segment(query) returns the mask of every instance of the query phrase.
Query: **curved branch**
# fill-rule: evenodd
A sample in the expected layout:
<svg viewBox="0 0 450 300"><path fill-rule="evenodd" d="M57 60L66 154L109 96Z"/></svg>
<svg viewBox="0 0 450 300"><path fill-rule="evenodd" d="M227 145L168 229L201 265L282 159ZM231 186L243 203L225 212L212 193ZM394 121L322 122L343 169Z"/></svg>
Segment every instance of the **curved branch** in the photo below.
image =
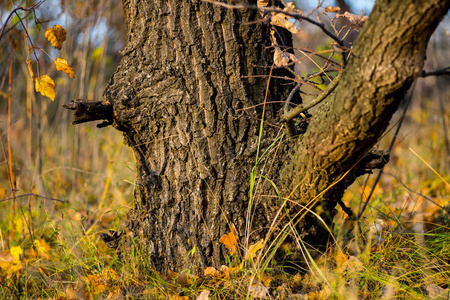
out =
<svg viewBox="0 0 450 300"><path fill-rule="evenodd" d="M304 20L314 25L319 27L324 33L337 42L340 46L344 46L344 41L338 37L333 33L326 28L325 24L319 22L309 18L297 13L288 12L281 9L276 8L272 7L263 7L255 5L248 5L242 4L232 5L217 1L209 0L203 0L201 1L210 3L230 9L252 9L259 10L262 12L271 12L280 13L296 19Z"/></svg>
<svg viewBox="0 0 450 300"><path fill-rule="evenodd" d="M327 87L327 88L320 93L314 100L304 105L300 105L293 109L288 112L285 111L285 113L283 117L282 117L285 122L288 122L302 113L322 102L329 94L333 92L333 91L340 81L342 72L338 74L338 75Z"/></svg>

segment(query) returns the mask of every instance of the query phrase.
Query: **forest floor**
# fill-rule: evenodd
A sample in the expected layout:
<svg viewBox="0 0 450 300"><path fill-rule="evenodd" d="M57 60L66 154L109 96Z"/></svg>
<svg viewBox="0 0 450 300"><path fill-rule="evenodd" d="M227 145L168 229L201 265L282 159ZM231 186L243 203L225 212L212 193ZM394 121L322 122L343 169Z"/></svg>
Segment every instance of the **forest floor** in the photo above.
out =
<svg viewBox="0 0 450 300"><path fill-rule="evenodd" d="M122 262L100 239L100 234L116 228L126 219L126 213L133 205L132 193L136 174L134 159L130 149L123 145L121 135L110 128L99 130L89 125L67 127L66 138L57 133L44 135L41 142L52 147L42 147L40 173L37 177L36 161L26 161L30 137L16 131L27 132L20 121L13 126L14 146L13 158L16 188L14 200L8 184L0 187L0 294L5 299L229 299L257 298L278 299L380 299L399 298L416 299L449 299L450 259L449 175L448 154L443 136L442 117L449 124L448 109L443 111L432 101L424 99L412 103L391 155L391 159L377 185L373 185L376 174L359 179L346 193L344 202L357 213L373 187L373 194L360 222L348 221L342 213L336 215L334 233L337 242L333 249L311 264L308 274L288 274L275 265L261 269L249 263L241 264L232 256L228 257L229 265L217 269L210 267L197 277L186 270L180 273L158 274L147 268L139 253L134 253L129 260ZM394 128L379 143L379 148L386 149L391 141ZM9 164L0 165L4 183L8 182ZM38 194L44 194L52 199L33 196ZM394 117L392 128L397 123Z"/></svg>

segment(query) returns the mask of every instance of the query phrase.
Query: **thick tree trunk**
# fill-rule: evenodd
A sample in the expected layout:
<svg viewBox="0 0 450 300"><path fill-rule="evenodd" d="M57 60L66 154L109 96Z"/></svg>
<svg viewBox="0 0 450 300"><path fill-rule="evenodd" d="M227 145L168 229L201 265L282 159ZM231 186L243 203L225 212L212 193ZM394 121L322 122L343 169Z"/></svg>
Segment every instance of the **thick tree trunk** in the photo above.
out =
<svg viewBox="0 0 450 300"><path fill-rule="evenodd" d="M161 0L157 1L123 1L128 30L127 48L123 51L123 58L106 91L106 99L113 105L115 126L124 132L126 144L133 148L138 165L138 178L134 208L128 215L127 228L133 238L137 237L146 244L148 257L157 270L175 270L213 265L220 266L229 252L219 242L220 237L230 232L232 224L236 227L241 238L245 235L249 197L250 174L255 164L262 107L266 89L267 78L255 78L251 76L267 74L265 69L257 66L267 66L265 45L269 28L258 23L248 24L259 18L259 12L254 10L231 10L200 1ZM253 241L265 236L261 229L269 224L278 202L267 199L252 212L252 222L259 225L251 235ZM277 110L273 106L265 112L264 136L261 147L266 149L280 131L281 124L276 117ZM277 93L282 100L289 92L288 87L276 91L274 86L270 93ZM273 164L271 171L274 175L281 165L279 161ZM283 156L283 148L278 153Z"/></svg>
<svg viewBox="0 0 450 300"><path fill-rule="evenodd" d="M268 27L255 21L261 16L256 10L231 10L197 0L168 0L138 1L124 0L123 5L128 29L126 49L122 53L124 57L105 91L106 101L87 107L101 107L103 112L77 113L84 119L103 119L125 133L125 141L134 151L138 166L135 203L121 236L128 244L132 239L144 246L144 255L157 271L196 269L211 265L221 266L228 252L218 239L236 226L241 246L266 237L269 227L276 228L274 235L287 223L286 211L296 225L298 236L306 243L315 246L325 246L330 235L315 215L302 213L305 206L318 213L329 226L335 209L345 189L356 177L374 167L365 155L377 141L385 129L400 100L422 68L426 46L431 34L448 9L450 1L431 0L378 1L352 53L335 93L313 117L304 137L273 143L282 133L282 124L278 115L279 105L262 105L265 98L267 79L257 75L267 75L271 52L264 47L268 44ZM272 79L267 101L284 101L293 86L281 85ZM254 174L264 174L272 183L263 180L250 191L252 169ZM276 185L284 197L281 202L271 183ZM258 140L263 114L264 122L260 146ZM276 226L272 223L279 211L283 211ZM120 234L104 238L112 243ZM261 155L272 144L270 155ZM374 153L378 160L388 157ZM282 202L287 203L286 210L282 209ZM284 42L290 43L288 35Z"/></svg>
<svg viewBox="0 0 450 300"><path fill-rule="evenodd" d="M348 64L343 72L341 81L329 101L314 115L304 136L297 144L290 164L286 164L281 173L291 199L302 205L314 206L325 221L333 216L333 209L341 198L348 182L353 182L355 175L351 173L342 179L345 172L355 167L363 157L376 143L386 128L393 114L414 80L422 71L428 41L437 26L449 9L450 1L414 1L398 1L378 0L357 41ZM308 224L314 223L315 216L310 214L298 222L302 229L302 235L308 244L323 246L328 240L328 230L318 224L313 231ZM325 190L325 195L317 198Z"/></svg>

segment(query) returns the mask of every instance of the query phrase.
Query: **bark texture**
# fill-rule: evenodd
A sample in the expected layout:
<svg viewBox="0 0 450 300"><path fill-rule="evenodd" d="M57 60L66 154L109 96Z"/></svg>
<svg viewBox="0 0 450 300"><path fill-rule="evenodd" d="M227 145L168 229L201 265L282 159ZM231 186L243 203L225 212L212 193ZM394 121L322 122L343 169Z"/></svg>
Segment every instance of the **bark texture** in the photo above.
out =
<svg viewBox="0 0 450 300"><path fill-rule="evenodd" d="M450 7L450 1L433 0L429 1L421 1L411 0L399 1L377 0L373 9L357 40L348 64L343 72L341 81L337 87L334 94L313 117L303 138L299 141L291 158L291 163L286 165L281 173L291 199L302 205L316 206L313 210L318 211L324 220L329 220L338 200L342 198L346 183L354 180L351 173L345 178L341 179L346 171L354 167L376 143L388 125L393 114L414 80L419 76L422 70L428 42L433 32ZM317 224L313 230L306 224L314 224L314 216L310 214L298 222L302 235L307 243L313 245L325 245L328 239L327 230ZM327 189L329 190L314 203L309 202ZM342 180L338 184L334 185L338 180Z"/></svg>
<svg viewBox="0 0 450 300"><path fill-rule="evenodd" d="M125 141L134 151L138 166L134 205L122 234L104 235L106 242L117 245L117 240L138 241L151 266L160 271L190 269L200 269L206 266L221 266L228 252L218 239L229 232L233 224L236 228L242 245L265 237L281 203L268 181L253 188L264 196L249 198L250 176L256 160L279 137L282 124L277 116L278 106L262 106L266 91L267 79L255 76L268 74L267 69L256 67L270 65L270 53L265 48L268 38L268 27L258 22L259 12L252 10L230 10L197 0L123 0L127 26L127 45L121 62L105 91L105 100L101 107L108 107L108 115L88 113L88 118L99 117L124 132ZM313 117L303 137L278 143L264 159L259 161L255 173L263 173L281 189L283 196L292 200L287 208L302 238L308 245L325 246L329 234L313 214L302 214L305 205L314 210L330 225L334 210L346 187L369 168L384 165L387 154L372 154L376 161L362 159L380 137L403 96L422 69L426 46L433 31L448 9L450 1L383 0L377 2L370 17L361 34L335 93ZM267 100L285 100L292 87L272 82ZM263 109L265 115L261 144L258 153L258 139ZM289 43L289 36L281 36L281 41Z"/></svg>
<svg viewBox="0 0 450 300"><path fill-rule="evenodd" d="M237 228L241 240L245 233L249 194L250 174L255 163L262 106L265 95L267 78L244 78L250 76L267 74L267 69L256 67L268 65L265 46L268 30L266 26L253 22L260 16L256 10L230 10L195 0L125 1L123 3L128 30L127 48L123 51L123 58L106 91L106 101L114 106L114 126L124 132L126 144L133 148L138 165L138 177L135 193L136 199L133 210L128 214L127 229L132 239L137 237L146 244L145 252L154 267L161 271L221 265L228 252L219 242L220 237L230 232L232 224ZM253 221L259 231L250 233L253 240L264 237L262 229L269 223L277 205L267 199L252 212ZM265 114L264 137L261 148L267 148L281 130L273 105ZM270 92L281 98L289 93L288 87L277 88L275 84ZM279 170L280 162L272 164L272 175Z"/></svg>

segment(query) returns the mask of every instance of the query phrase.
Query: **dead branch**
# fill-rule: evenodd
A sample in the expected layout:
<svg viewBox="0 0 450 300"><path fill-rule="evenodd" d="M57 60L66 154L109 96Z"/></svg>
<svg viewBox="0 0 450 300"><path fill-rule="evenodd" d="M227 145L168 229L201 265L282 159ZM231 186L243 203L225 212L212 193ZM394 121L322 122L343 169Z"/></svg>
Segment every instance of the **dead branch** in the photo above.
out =
<svg viewBox="0 0 450 300"><path fill-rule="evenodd" d="M340 81L342 72L336 76L336 77L327 87L327 88L320 93L314 100L306 104L297 106L297 107L284 114L284 116L282 117L285 122L288 122L302 113L315 106L322 102L329 94L331 94Z"/></svg>
<svg viewBox="0 0 450 300"><path fill-rule="evenodd" d="M96 125L100 128L112 125L113 121L113 104L105 104L100 101L93 101L81 99L75 99L68 103L63 105L64 108L72 110L76 110L74 114L75 118L73 125L88 122L100 120L106 120L102 123Z"/></svg>

